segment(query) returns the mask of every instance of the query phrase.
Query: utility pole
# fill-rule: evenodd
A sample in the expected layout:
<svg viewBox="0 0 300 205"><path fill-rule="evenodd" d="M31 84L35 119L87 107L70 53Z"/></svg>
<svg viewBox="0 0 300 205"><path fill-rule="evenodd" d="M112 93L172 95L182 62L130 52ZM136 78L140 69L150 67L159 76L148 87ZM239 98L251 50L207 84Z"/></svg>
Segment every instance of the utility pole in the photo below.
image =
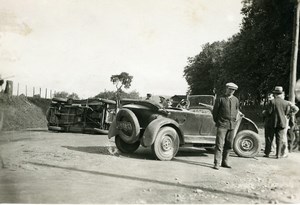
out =
<svg viewBox="0 0 300 205"><path fill-rule="evenodd" d="M295 90L297 71L297 64L298 50L299 32L299 17L300 11L299 4L300 0L295 0L294 16L293 35L293 42L291 59L290 78L289 98L289 100L293 103L295 103Z"/></svg>

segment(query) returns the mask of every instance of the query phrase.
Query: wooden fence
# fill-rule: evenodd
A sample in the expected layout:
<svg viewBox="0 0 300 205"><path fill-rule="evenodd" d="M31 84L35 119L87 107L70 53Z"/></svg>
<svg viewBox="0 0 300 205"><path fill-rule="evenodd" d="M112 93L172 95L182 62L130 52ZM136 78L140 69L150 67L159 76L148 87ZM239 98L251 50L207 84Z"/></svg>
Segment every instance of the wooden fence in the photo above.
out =
<svg viewBox="0 0 300 205"><path fill-rule="evenodd" d="M19 83L14 84L13 81L8 80L7 79L6 84L4 89L2 85L0 91L4 92L10 95L18 96L23 94L24 95L27 97L38 97L42 98L49 99L53 98L56 92L57 91L47 88L43 88L39 86L33 86L23 85Z"/></svg>

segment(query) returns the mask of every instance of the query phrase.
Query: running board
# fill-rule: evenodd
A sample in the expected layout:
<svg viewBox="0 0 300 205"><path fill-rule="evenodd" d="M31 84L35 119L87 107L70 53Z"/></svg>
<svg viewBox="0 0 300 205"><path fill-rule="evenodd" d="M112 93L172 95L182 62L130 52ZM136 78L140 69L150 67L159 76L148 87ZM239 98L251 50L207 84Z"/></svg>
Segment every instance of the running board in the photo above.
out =
<svg viewBox="0 0 300 205"><path fill-rule="evenodd" d="M202 144L215 144L215 142L216 136L210 136L194 135L185 135L184 138L184 143Z"/></svg>

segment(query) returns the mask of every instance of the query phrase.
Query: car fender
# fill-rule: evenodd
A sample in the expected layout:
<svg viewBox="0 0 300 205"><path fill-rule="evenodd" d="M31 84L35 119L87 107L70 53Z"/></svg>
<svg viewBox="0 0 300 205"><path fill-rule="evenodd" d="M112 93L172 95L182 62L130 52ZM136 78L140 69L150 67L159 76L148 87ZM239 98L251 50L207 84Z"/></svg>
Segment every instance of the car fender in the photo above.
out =
<svg viewBox="0 0 300 205"><path fill-rule="evenodd" d="M180 139L182 139L182 133L180 130L179 125L175 120L168 118L162 117L160 117L154 120L150 123L149 124L145 130L144 134L143 134L141 142L142 146L146 147L151 146L154 142L156 138L158 132L160 128L167 125L172 127L176 130L178 134Z"/></svg>
<svg viewBox="0 0 300 205"><path fill-rule="evenodd" d="M253 121L246 117L242 117L240 121L238 122L238 126L236 126L235 133L234 137L237 133L238 133L243 130L250 130L258 134L258 128L257 126Z"/></svg>

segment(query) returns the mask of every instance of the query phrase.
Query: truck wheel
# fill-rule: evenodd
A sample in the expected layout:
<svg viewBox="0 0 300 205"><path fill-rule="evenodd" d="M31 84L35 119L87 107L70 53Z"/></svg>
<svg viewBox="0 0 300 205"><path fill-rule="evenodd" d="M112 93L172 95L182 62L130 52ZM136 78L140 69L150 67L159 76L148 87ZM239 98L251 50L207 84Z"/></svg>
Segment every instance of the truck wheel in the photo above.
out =
<svg viewBox="0 0 300 205"><path fill-rule="evenodd" d="M177 154L179 147L179 138L177 133L175 129L171 127L162 127L158 132L157 136L154 142L151 147L154 154L157 159L164 161L170 160Z"/></svg>
<svg viewBox="0 0 300 205"><path fill-rule="evenodd" d="M125 108L120 110L119 111L116 117L116 127L118 131L119 136L121 137L123 141L129 144L132 144L138 141L140 132L140 126L137 118L133 112L130 110Z"/></svg>
<svg viewBox="0 0 300 205"><path fill-rule="evenodd" d="M243 130L237 134L234 140L233 148L235 152L238 156L243 157L249 158L254 157L258 154L261 148L261 142L258 134L252 131L248 130Z"/></svg>
<svg viewBox="0 0 300 205"><path fill-rule="evenodd" d="M117 135L116 137L115 135L115 143L117 148L123 153L132 153L136 151L139 147L140 145L140 141L138 141L132 144L129 144L123 141L121 137Z"/></svg>

